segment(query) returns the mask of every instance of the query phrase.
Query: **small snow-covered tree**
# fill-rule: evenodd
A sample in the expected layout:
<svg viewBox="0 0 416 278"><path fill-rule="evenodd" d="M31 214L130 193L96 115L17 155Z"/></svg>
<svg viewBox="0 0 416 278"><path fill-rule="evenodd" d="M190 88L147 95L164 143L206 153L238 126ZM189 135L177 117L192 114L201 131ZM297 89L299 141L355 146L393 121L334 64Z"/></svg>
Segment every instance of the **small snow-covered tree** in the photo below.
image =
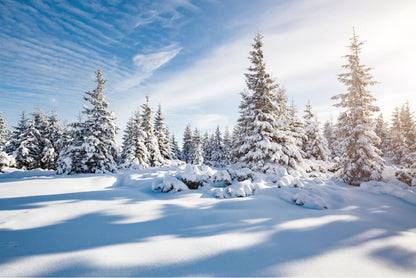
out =
<svg viewBox="0 0 416 278"><path fill-rule="evenodd" d="M67 139L63 137L65 137L64 130L61 125L56 111L53 111L52 115L47 118L47 126L45 130L45 136L44 134L45 141L45 145L42 151L41 158L42 165L45 169L49 169L56 170L58 165L58 161L59 155L65 146L65 142L63 142Z"/></svg>
<svg viewBox="0 0 416 278"><path fill-rule="evenodd" d="M164 119L162 115L162 109L160 104L157 111L155 115L154 124L155 135L157 139L159 149L161 154L164 159L168 159L169 160L173 158L173 148L169 132L167 127L164 122Z"/></svg>
<svg viewBox="0 0 416 278"><path fill-rule="evenodd" d="M289 120L288 122L289 128L292 133L295 140L296 145L303 151L302 147L303 143L306 139L305 128L304 123L301 122L297 115L298 112L293 100L292 98L292 102L289 108ZM302 153L301 153L303 157L306 154Z"/></svg>
<svg viewBox="0 0 416 278"><path fill-rule="evenodd" d="M406 156L409 152L409 147L405 136L403 130L402 123L400 119L400 112L398 107L396 107L392 115L392 123L390 131L391 135L389 147L389 151L387 152L387 156L391 159L393 163L398 164L402 164Z"/></svg>
<svg viewBox="0 0 416 278"><path fill-rule="evenodd" d="M41 151L40 146L44 144L42 143L43 139L40 133L37 129L34 120L32 120L28 127L21 135L21 139L20 144L13 154L15 158L16 163L16 167L21 169L30 170L35 169L40 167L41 157Z"/></svg>
<svg viewBox="0 0 416 278"><path fill-rule="evenodd" d="M184 162L189 163L191 162L191 158L192 140L192 131L190 125L187 125L184 132L183 139L183 144L181 157Z"/></svg>
<svg viewBox="0 0 416 278"><path fill-rule="evenodd" d="M91 106L84 105L82 113L85 115L85 120L77 122L72 125L72 131L73 139L70 145L59 160L59 164L57 174L90 173L97 173L112 172L116 171L117 167L116 163L118 154L115 139L115 135L118 129L114 121L114 114L108 110L108 103L105 99L104 91L107 80L103 78L101 69L96 70L96 86L94 90L86 92L84 98Z"/></svg>
<svg viewBox="0 0 416 278"><path fill-rule="evenodd" d="M203 157L202 140L199 130L196 127L192 135L191 149L190 154L190 163L194 165L202 165L204 161Z"/></svg>
<svg viewBox="0 0 416 278"><path fill-rule="evenodd" d="M304 123L305 137L306 137L303 141L302 147L306 158L320 160L324 161L328 161L329 156L330 152L328 148L328 144L324 136L320 132L316 116L312 112L312 108L309 100L306 105L304 119Z"/></svg>
<svg viewBox="0 0 416 278"><path fill-rule="evenodd" d="M212 142L212 149L211 160L214 164L219 166L222 165L223 165L223 153L224 149L223 145L223 141L221 133L219 126L217 126L214 136L214 140Z"/></svg>
<svg viewBox="0 0 416 278"><path fill-rule="evenodd" d="M173 159L180 159L181 157L181 151L176 140L174 135L172 133L171 140L173 148Z"/></svg>
<svg viewBox="0 0 416 278"><path fill-rule="evenodd" d="M258 32L254 38L253 49L250 53L251 66L248 68L249 72L245 74L248 91L241 94L243 99L240 105L240 116L237 130L238 134L241 138L238 143L236 153L242 166L265 172L273 172L278 164L295 168L298 161L302 159L297 145L289 126L289 114L287 106L287 98L283 89L279 89L276 95L276 90L278 86L266 71L265 64L263 60L262 41L263 36Z"/></svg>
<svg viewBox="0 0 416 278"><path fill-rule="evenodd" d="M402 132L406 140L406 143L409 147L410 151L416 151L416 149L412 149L412 146L416 146L416 124L415 124L413 112L410 111L409 103L407 100L406 103L402 105L402 106L400 110L400 119L402 130Z"/></svg>
<svg viewBox="0 0 416 278"><path fill-rule="evenodd" d="M390 137L387 124L384 122L382 113L380 113L376 121L375 132L380 139L380 143L376 147L381 151L383 155L386 155L389 149Z"/></svg>
<svg viewBox="0 0 416 278"><path fill-rule="evenodd" d="M3 116L1 112L0 113L0 172L2 172L4 167L9 167L12 163L12 159L4 150L5 145L9 135L8 133L6 120Z"/></svg>
<svg viewBox="0 0 416 278"><path fill-rule="evenodd" d="M232 160L232 152L231 154L232 147L231 136L228 128L226 128L224 133L223 142L223 164L226 165L230 165Z"/></svg>
<svg viewBox="0 0 416 278"><path fill-rule="evenodd" d="M29 122L26 116L26 115L25 111L22 111L20 118L18 122L17 126L14 127L12 134L8 141L6 142L5 147L5 151L10 155L12 155L17 148L19 147L21 142L23 138L23 134L27 129L29 126Z"/></svg>
<svg viewBox="0 0 416 278"><path fill-rule="evenodd" d="M122 140L121 166L123 168L131 168L135 169L140 168L147 168L149 165L149 154L144 141L145 135L142 129L140 110L137 109L127 123Z"/></svg>
<svg viewBox="0 0 416 278"><path fill-rule="evenodd" d="M141 119L142 123L142 129L144 133L144 142L146 147L149 154L149 165L152 167L157 167L163 165L164 161L159 149L158 141L155 134L153 125L152 120L152 111L149 104L149 98L147 95L146 99L146 103L141 106L142 110L142 115Z"/></svg>
<svg viewBox="0 0 416 278"><path fill-rule="evenodd" d="M324 127L323 134L328 143L328 147L330 151L330 155L333 160L335 157L339 157L340 155L338 148L336 146L337 141L335 128L331 116L331 119L326 121L324 125Z"/></svg>
<svg viewBox="0 0 416 278"><path fill-rule="evenodd" d="M208 132L205 132L202 138L203 144L203 154L204 162L206 163L210 161L211 161L212 149L212 143L209 136Z"/></svg>
<svg viewBox="0 0 416 278"><path fill-rule="evenodd" d="M367 87L376 84L369 72L371 70L360 63L359 55L363 42L358 41L358 36L354 33L349 47L352 52L345 56L348 60L347 64L342 67L348 71L338 75L338 80L347 86L348 92L334 96L333 99L341 101L334 106L345 108L338 119L339 130L338 134L342 155L338 164L340 168L339 173L341 178L350 185L357 185L368 180L381 180L384 166L384 161L380 156L381 151L375 147L380 140L373 130L374 122L372 118L373 113L379 111L378 107L371 104L376 100L371 94Z"/></svg>

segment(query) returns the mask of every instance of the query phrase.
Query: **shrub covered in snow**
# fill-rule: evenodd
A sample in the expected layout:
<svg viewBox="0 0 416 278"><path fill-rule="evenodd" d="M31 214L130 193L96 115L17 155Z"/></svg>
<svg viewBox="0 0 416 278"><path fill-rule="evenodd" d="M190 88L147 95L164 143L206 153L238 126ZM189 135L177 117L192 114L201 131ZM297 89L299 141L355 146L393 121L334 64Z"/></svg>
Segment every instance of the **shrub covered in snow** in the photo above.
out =
<svg viewBox="0 0 416 278"><path fill-rule="evenodd" d="M188 186L176 178L167 174L163 178L162 182L158 183L154 183L152 186L153 190L157 190L163 192L178 192L188 190Z"/></svg>
<svg viewBox="0 0 416 278"><path fill-rule="evenodd" d="M198 166L188 164L182 173L180 173L180 178L189 188L190 189L197 189L204 184L208 180L208 176L202 172ZM207 167L209 166L204 166Z"/></svg>
<svg viewBox="0 0 416 278"><path fill-rule="evenodd" d="M252 196L253 195L255 190L256 190L256 186L249 180L244 180L246 181L236 182L224 188L216 188L212 189L213 195L218 198L240 197Z"/></svg>

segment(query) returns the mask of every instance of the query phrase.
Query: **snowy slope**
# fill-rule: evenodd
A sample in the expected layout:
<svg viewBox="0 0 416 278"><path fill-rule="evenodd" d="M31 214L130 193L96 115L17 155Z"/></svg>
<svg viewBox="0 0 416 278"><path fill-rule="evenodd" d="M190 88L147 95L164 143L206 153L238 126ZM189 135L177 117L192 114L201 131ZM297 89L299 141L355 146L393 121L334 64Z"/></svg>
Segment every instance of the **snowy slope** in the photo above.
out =
<svg viewBox="0 0 416 278"><path fill-rule="evenodd" d="M209 184L198 190L171 191L166 194L153 189L164 182L181 185L174 178L180 176L180 170L174 167L169 169L153 169L107 175L56 176L50 171L16 171L0 175L0 276L97 276L277 276L350 276L354 275L387 276L416 276L416 208L414 200L414 191L392 180L387 183L367 183L362 188L350 187L330 181L285 178L278 181L266 176L259 176L253 180L254 195L242 198L215 198L214 193L225 187L220 184ZM295 199L302 199L303 206L295 205ZM253 188L248 182L240 182L246 188ZM232 183L236 191L241 189L237 183Z"/></svg>

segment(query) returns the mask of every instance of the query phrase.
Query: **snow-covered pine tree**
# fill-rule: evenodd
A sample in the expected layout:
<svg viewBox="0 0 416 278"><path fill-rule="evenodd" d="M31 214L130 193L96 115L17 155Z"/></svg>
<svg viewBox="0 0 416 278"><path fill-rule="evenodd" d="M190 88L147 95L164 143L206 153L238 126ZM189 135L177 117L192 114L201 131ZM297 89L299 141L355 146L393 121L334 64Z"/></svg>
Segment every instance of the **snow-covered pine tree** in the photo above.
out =
<svg viewBox="0 0 416 278"><path fill-rule="evenodd" d="M28 127L21 135L21 139L20 144L14 152L13 155L15 158L16 163L16 167L22 169L26 170L30 170L40 168L41 156L41 151L40 147L43 145L43 138L42 136L36 127L35 121L33 118Z"/></svg>
<svg viewBox="0 0 416 278"><path fill-rule="evenodd" d="M400 110L400 120L403 134L406 140L406 144L408 145L411 152L412 152L416 151L416 149L413 149L413 146L416 146L416 124L415 124L413 112L410 111L409 103L407 100L406 103L402 105L401 109Z"/></svg>
<svg viewBox="0 0 416 278"><path fill-rule="evenodd" d="M137 109L127 123L122 140L121 166L123 168L130 168L134 169L143 168L147 168L149 165L149 154L146 146L145 145L145 134L142 128L140 109Z"/></svg>
<svg viewBox="0 0 416 278"><path fill-rule="evenodd" d="M55 127L50 125L47 115L46 116L38 106L37 112L32 113L35 128L36 128L40 135L40 139L36 142L40 145L36 146L39 150L39 154L36 156L39 157L38 166L43 169L56 169L56 164L57 154L53 145L53 141L50 141L54 138L49 138L49 132L53 132L51 129Z"/></svg>
<svg viewBox="0 0 416 278"><path fill-rule="evenodd" d="M72 125L72 135L73 139L70 146L63 152L63 156L59 159L58 174L89 173L96 173L113 172L117 170L117 148L115 142L115 135L118 129L115 124L114 119L114 114L108 110L108 103L105 99L104 91L105 91L104 85L108 82L103 77L101 69L96 70L96 86L94 90L86 92L84 98L92 107L84 105L82 113L85 115L85 120L77 122Z"/></svg>
<svg viewBox="0 0 416 278"><path fill-rule="evenodd" d="M142 115L141 119L142 123L142 129L144 133L144 142L146 147L149 154L149 166L156 167L160 166L164 164L164 160L160 152L158 141L155 134L152 119L152 111L149 104L149 96L146 96L146 102L141 106L142 110Z"/></svg>
<svg viewBox="0 0 416 278"><path fill-rule="evenodd" d="M348 92L334 96L332 99L341 101L334 106L345 108L338 119L339 130L338 134L340 142L339 146L342 151L342 155L338 164L340 168L339 173L340 177L347 183L351 185L358 185L362 182L381 179L384 166L384 161L380 156L381 151L375 147L380 140L373 130L374 122L372 118L373 113L379 111L378 107L371 104L376 100L371 94L367 87L376 84L369 72L370 69L361 64L358 55L364 42L358 41L358 36L354 33L349 47L352 53L345 56L348 60L347 64L342 67L348 71L338 75L338 80L347 86Z"/></svg>
<svg viewBox="0 0 416 278"><path fill-rule="evenodd" d="M23 133L27 130L29 126L29 122L26 116L26 115L25 111L22 111L21 116L18 122L17 126L13 127L13 131L11 136L5 145L5 150L9 155L13 155L14 151L19 147L21 142L23 138Z"/></svg>
<svg viewBox="0 0 416 278"><path fill-rule="evenodd" d="M190 154L190 163L194 165L202 165L204 161L203 157L202 140L199 130L196 127L192 135L191 149Z"/></svg>
<svg viewBox="0 0 416 278"><path fill-rule="evenodd" d="M340 156L339 150L336 147L337 140L334 125L332 120L332 116L331 119L326 121L324 125L324 127L323 134L328 143L328 147L330 151L330 155L331 159L333 159Z"/></svg>
<svg viewBox="0 0 416 278"><path fill-rule="evenodd" d="M212 149L212 143L209 136L208 132L205 132L202 139L203 143L203 154L204 162L207 163L211 161Z"/></svg>
<svg viewBox="0 0 416 278"><path fill-rule="evenodd" d="M402 123L400 119L400 111L398 107L395 108L392 115L392 123L390 131L391 137L390 139L389 150L387 153L387 157L391 159L393 163L398 164L402 164L404 161L409 151L406 138L403 131Z"/></svg>
<svg viewBox="0 0 416 278"><path fill-rule="evenodd" d="M276 89L278 86L266 71L265 64L263 60L262 41L263 36L258 32L254 38L253 49L250 53L251 66L248 68L249 72L245 74L248 91L242 94L243 100L240 106L240 116L237 131L242 140L238 142L236 153L242 166L265 172L271 172L275 171L278 164L295 168L298 161L303 160L289 127L289 115L287 107L287 98L281 88L276 95Z"/></svg>
<svg viewBox="0 0 416 278"><path fill-rule="evenodd" d="M328 161L329 156L330 152L328 146L328 144L325 138L320 132L316 116L312 113L312 109L309 99L304 111L305 112L304 119L304 123L305 137L306 137L303 141L302 147L306 158L320 160L324 161Z"/></svg>
<svg viewBox="0 0 416 278"><path fill-rule="evenodd" d="M182 160L187 163L191 163L191 158L192 140L192 131L190 125L187 125L184 132L183 139L183 144L181 156L181 160Z"/></svg>
<svg viewBox="0 0 416 278"><path fill-rule="evenodd" d="M12 159L4 150L5 145L8 139L9 135L7 128L7 123L5 117L4 119L1 111L0 113L0 172L2 172L4 167L7 167L12 166Z"/></svg>
<svg viewBox="0 0 416 278"><path fill-rule="evenodd" d="M386 123L387 122L384 122L382 113L380 113L376 121L375 132L380 139L380 143L376 146L381 151L383 156L387 154L389 147L390 140L390 136L388 131L388 127Z"/></svg>
<svg viewBox="0 0 416 278"><path fill-rule="evenodd" d="M232 160L231 153L232 145L230 133L228 128L227 126L224 132L223 143L223 164L226 165L230 165Z"/></svg>
<svg viewBox="0 0 416 278"><path fill-rule="evenodd" d="M173 148L169 132L167 127L164 122L164 119L162 115L162 109L160 104L157 111L155 115L154 123L154 127L155 135L157 139L160 152L163 158L169 160L173 158Z"/></svg>
<svg viewBox="0 0 416 278"><path fill-rule="evenodd" d="M303 143L307 138L305 131L305 127L298 117L297 114L298 113L297 108L294 103L293 98L291 104L289 108L289 120L288 122L290 131L291 131L295 140L297 146L300 148L302 156L305 157L305 155L302 148Z"/></svg>
<svg viewBox="0 0 416 278"><path fill-rule="evenodd" d="M223 141L221 133L219 126L217 126L214 136L214 140L212 142L212 151L211 160L215 166L222 166L223 164L224 149L223 145Z"/></svg>
<svg viewBox="0 0 416 278"><path fill-rule="evenodd" d="M171 140L173 148L173 158L171 159L180 159L181 157L181 151L178 145L178 142L176 140L174 135L172 133Z"/></svg>
<svg viewBox="0 0 416 278"><path fill-rule="evenodd" d="M44 134L45 141L45 145L42 152L41 157L41 161L44 168L46 169L57 170L59 154L63 149L65 145L64 131L59 121L58 115L54 110L51 115L47 119L47 126L45 130L45 136Z"/></svg>

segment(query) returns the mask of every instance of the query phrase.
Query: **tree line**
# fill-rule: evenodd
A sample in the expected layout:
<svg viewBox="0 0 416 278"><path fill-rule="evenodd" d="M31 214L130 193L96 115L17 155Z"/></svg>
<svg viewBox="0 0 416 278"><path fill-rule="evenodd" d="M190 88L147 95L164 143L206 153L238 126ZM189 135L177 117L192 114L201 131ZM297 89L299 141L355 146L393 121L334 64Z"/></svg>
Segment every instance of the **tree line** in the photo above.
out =
<svg viewBox="0 0 416 278"><path fill-rule="evenodd" d="M236 125L231 131L227 128L222 132L219 126L212 134L206 133L202 135L198 129L186 125L181 149L165 123L161 105L154 114L151 107L149 97L130 117L124 130L121 149L115 144L115 136L118 131L113 112L109 111L104 92L106 81L101 70L97 70L94 90L86 92L84 98L87 104L76 121L67 125L61 124L55 111L48 116L39 109L31 114L30 119L23 111L17 125L10 131L6 129L6 120L0 115L0 167L14 167L27 170L39 168L56 170L57 174L96 173L113 172L121 168L136 169L164 166L177 159L194 165L206 164L218 167L236 165L267 173L279 173L283 168L288 171L301 169L307 173L315 170L336 172L341 179L350 185L358 185L362 182L381 179L386 160L399 166L396 174L398 179L410 185L416 185L416 125L408 102L394 110L390 126L384 121L369 88L376 83L370 73L371 69L362 64L359 57L363 44L354 32L349 44L350 53L345 56L347 63L342 67L346 71L338 75L338 80L346 86L346 92L336 95L332 98L342 110L335 124L330 120L325 123L322 131L309 101L305 106L302 121L298 115L298 110L294 104L289 105L285 89L267 73L263 52L263 36L258 32L255 36L249 58L251 64L245 76L246 90L241 93L242 100L239 106L239 117ZM374 119L375 113L379 113L378 119Z"/></svg>

